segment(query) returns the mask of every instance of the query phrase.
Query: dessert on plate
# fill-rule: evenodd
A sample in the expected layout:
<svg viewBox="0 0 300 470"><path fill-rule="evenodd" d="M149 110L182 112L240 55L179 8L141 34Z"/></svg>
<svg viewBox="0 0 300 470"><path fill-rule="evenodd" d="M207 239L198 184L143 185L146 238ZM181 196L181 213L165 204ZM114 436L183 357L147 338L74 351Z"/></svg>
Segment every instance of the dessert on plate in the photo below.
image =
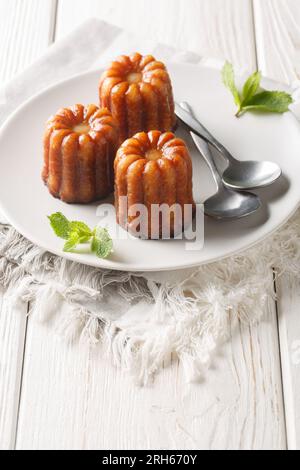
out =
<svg viewBox="0 0 300 470"><path fill-rule="evenodd" d="M176 123L176 119L174 109L174 102L171 81L165 65L161 62L156 60L152 55L143 56L137 52L129 56L123 55L117 58L103 74L100 81L99 90L100 100L101 106L107 107L112 113L118 124L120 131L120 136L122 141L138 132L145 131L145 132L156 129L164 132L174 130Z"/></svg>
<svg viewBox="0 0 300 470"><path fill-rule="evenodd" d="M138 133L133 137L125 141L118 150L114 165L115 169L115 199L117 222L124 228L133 234L145 238L164 238L164 224L168 224L170 228L170 236L174 236L187 225L191 223L195 206L193 198L192 179L192 162L185 142L170 132L151 131ZM167 208L172 209L169 213L168 218L163 220L153 209L159 205L163 205ZM141 212L137 213L136 208L147 207L147 223L140 227L137 222L141 220Z"/></svg>
<svg viewBox="0 0 300 470"><path fill-rule="evenodd" d="M42 177L52 195L68 203L89 203L108 196L113 190L113 164L116 152L120 141L117 125L109 110L92 105L85 106L78 104L68 108L62 108L48 120L44 138L44 165L42 173Z"/></svg>

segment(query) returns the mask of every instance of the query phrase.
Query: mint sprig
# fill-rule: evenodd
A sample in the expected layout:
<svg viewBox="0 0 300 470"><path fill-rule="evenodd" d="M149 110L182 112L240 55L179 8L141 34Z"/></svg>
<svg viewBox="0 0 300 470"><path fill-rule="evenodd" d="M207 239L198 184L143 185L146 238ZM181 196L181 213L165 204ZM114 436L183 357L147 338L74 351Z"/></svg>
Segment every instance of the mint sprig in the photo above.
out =
<svg viewBox="0 0 300 470"><path fill-rule="evenodd" d="M232 64L226 62L222 70L222 79L225 86L229 89L233 96L237 107L236 118L248 111L257 111L275 113L283 113L289 111L289 106L293 103L293 99L291 95L283 91L268 91L261 88L261 72L255 72L249 76L245 83L241 92L239 92L235 82L234 70Z"/></svg>
<svg viewBox="0 0 300 470"><path fill-rule="evenodd" d="M97 257L104 259L109 257L113 251L113 242L106 228L97 227L92 231L84 222L76 221L69 221L62 213L58 212L48 217L51 226L55 234L66 241L64 247L64 252L75 252L78 245L89 243L91 251L96 254Z"/></svg>
<svg viewBox="0 0 300 470"><path fill-rule="evenodd" d="M70 233L68 238L64 246L63 251L66 252L72 252L80 243L80 236L78 232L75 231Z"/></svg>
<svg viewBox="0 0 300 470"><path fill-rule="evenodd" d="M246 81L243 87L242 101L242 105L246 103L253 98L253 97L258 91L260 87L261 78L262 78L261 72L254 72Z"/></svg>
<svg viewBox="0 0 300 470"><path fill-rule="evenodd" d="M104 259L106 258L112 253L113 249L113 243L108 231L105 228L97 227L94 234L92 241L91 248L94 253L100 258Z"/></svg>
<svg viewBox="0 0 300 470"><path fill-rule="evenodd" d="M238 90L236 86L234 72L233 65L228 62L226 62L223 68L222 73L223 82L226 87L230 90L234 98L235 103L238 107L240 110L241 102L241 97Z"/></svg>
<svg viewBox="0 0 300 470"><path fill-rule="evenodd" d="M69 236L70 230L70 223L66 217L61 213L55 213L48 217L50 221L51 226L57 236L63 239L67 240Z"/></svg>

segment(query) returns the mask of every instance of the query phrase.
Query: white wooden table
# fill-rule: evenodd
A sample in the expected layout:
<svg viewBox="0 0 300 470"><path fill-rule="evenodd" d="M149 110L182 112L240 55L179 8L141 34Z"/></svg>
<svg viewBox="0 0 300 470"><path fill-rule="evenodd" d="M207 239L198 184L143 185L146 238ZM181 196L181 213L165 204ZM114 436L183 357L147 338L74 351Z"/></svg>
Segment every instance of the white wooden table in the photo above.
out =
<svg viewBox="0 0 300 470"><path fill-rule="evenodd" d="M300 316L300 291L298 282L283 275L275 287L279 299L269 304L264 319L257 327L246 327L241 325L221 351L205 381L196 385L185 384L181 368L175 360L159 376L151 387L142 389L132 385L132 380L110 364L100 347L93 350L81 345L71 346L62 342L49 326L42 326L26 317L28 305L21 305L13 312L9 311L3 291L0 295L0 448L33 449L253 449L300 449ZM0 0L0 84L7 81L36 59L54 41L65 35L86 18L96 16L138 33L148 34L160 41L207 56L225 57L238 66L246 66L250 69L259 68L267 76L286 82L294 81L300 73L300 0L150 0ZM274 277L270 271L270 285Z"/></svg>

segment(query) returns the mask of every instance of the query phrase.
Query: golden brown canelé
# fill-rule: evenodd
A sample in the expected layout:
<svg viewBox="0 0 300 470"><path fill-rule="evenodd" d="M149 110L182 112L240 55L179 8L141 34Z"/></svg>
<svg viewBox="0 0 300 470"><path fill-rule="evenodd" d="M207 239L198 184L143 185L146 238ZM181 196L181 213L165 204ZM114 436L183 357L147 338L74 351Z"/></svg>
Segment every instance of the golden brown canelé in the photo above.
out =
<svg viewBox="0 0 300 470"><path fill-rule="evenodd" d="M129 56L123 55L117 58L103 74L100 81L99 92L101 106L107 107L112 113L118 123L120 131L120 136L122 141L138 132L158 129L163 132L174 130L176 123L176 118L174 110L174 102L171 81L165 65L161 62L156 60L152 55L143 56L137 52Z"/></svg>
<svg viewBox="0 0 300 470"><path fill-rule="evenodd" d="M182 231L183 226L189 225L192 221L195 208L192 185L192 162L187 148L184 141L170 132L150 131L149 133L141 132L124 142L118 150L114 165L115 169L115 199L117 222L124 228L135 235L145 238L164 238L165 231L162 218L154 217L153 207L159 205L165 205L169 208L175 208L175 212L171 211L167 223L170 227L170 236L177 235L178 231ZM141 214L130 210L138 204L147 208L147 225L142 229L136 225Z"/></svg>
<svg viewBox="0 0 300 470"><path fill-rule="evenodd" d="M98 200L107 196L113 191L113 164L119 142L118 132L116 123L108 109L101 109L94 105L85 106L78 104L72 107L60 109L57 114L51 117L47 123L46 131L44 137L44 165L42 173L42 177L52 195L68 203L87 203Z"/></svg>

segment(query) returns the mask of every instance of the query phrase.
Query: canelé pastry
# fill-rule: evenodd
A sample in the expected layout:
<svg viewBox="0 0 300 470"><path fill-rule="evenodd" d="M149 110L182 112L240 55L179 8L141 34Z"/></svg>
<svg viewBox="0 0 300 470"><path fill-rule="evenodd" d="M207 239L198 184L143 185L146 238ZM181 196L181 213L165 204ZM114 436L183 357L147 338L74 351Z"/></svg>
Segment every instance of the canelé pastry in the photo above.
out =
<svg viewBox="0 0 300 470"><path fill-rule="evenodd" d="M122 141L138 132L144 131L157 130L164 132L173 130L176 123L176 119L174 111L174 102L171 81L165 66L162 62L156 61L152 55L143 56L137 53L128 56L122 55L114 61L101 77L99 91L101 106L107 107L112 113L118 123Z"/></svg>
<svg viewBox="0 0 300 470"><path fill-rule="evenodd" d="M168 226L170 226L169 233L172 237L192 222L195 206L193 198L192 181L192 162L187 148L183 140L175 137L172 132L162 133L158 131L150 131L149 133L141 132L124 142L118 150L114 165L115 169L115 199L117 222L134 235L144 238L165 238L165 234L168 235ZM174 208L164 221L161 216L157 217L157 207ZM143 227L137 226L140 220L143 220ZM146 223L141 217L142 212L147 219ZM143 206L147 211L143 212Z"/></svg>
<svg viewBox="0 0 300 470"><path fill-rule="evenodd" d="M72 107L60 109L57 114L49 119L44 137L44 164L42 177L52 195L68 203L88 203L105 197L113 191L113 163L119 143L117 125L108 109L100 109L94 105L83 106L79 104Z"/></svg>

